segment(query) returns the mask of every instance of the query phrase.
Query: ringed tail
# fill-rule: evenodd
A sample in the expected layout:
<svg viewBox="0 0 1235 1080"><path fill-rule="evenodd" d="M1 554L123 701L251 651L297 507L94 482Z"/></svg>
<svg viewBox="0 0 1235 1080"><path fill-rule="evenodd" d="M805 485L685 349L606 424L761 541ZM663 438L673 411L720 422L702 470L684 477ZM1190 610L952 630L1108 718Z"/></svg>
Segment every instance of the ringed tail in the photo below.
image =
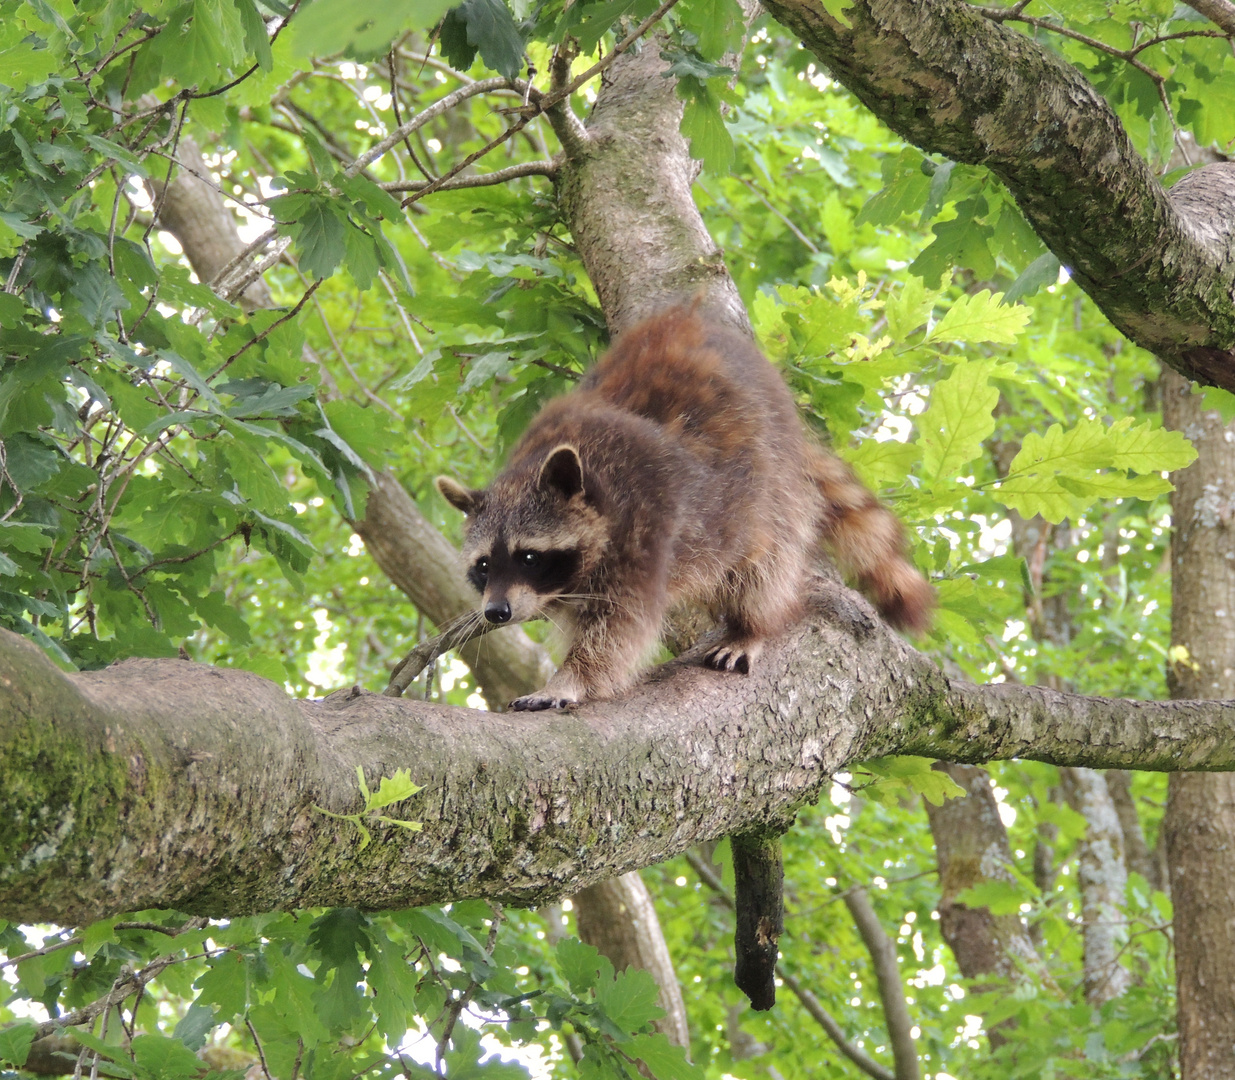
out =
<svg viewBox="0 0 1235 1080"><path fill-rule="evenodd" d="M902 524L855 475L846 463L823 450L813 454L812 475L825 503L821 532L822 538L842 570L854 576L860 589L874 604L884 619L895 628L921 634L929 628L935 603L935 591L908 559L906 536Z"/></svg>

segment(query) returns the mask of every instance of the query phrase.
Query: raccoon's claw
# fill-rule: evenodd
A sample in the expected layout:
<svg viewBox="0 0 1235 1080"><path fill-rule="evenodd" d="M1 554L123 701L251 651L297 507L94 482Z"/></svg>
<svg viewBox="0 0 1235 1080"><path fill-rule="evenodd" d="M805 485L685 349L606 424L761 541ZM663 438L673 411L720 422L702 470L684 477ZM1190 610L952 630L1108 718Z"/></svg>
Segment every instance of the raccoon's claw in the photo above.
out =
<svg viewBox="0 0 1235 1080"><path fill-rule="evenodd" d="M757 642L724 641L708 652L704 658L704 665L719 671L731 671L743 674L749 674L752 665L761 650Z"/></svg>
<svg viewBox="0 0 1235 1080"><path fill-rule="evenodd" d="M542 692L519 697L510 703L510 708L515 711L538 711L552 709L561 709L577 703L576 698L548 694Z"/></svg>

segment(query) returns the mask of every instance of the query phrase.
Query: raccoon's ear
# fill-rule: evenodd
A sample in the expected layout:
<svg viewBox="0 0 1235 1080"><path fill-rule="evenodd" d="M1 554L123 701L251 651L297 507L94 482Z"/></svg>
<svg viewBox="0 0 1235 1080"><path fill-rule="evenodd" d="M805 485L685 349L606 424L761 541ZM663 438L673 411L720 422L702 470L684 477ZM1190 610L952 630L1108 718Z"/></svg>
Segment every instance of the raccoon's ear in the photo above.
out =
<svg viewBox="0 0 1235 1080"><path fill-rule="evenodd" d="M581 459L576 448L568 443L555 448L549 455L542 466L539 478L540 487L556 490L568 499L583 491L583 480Z"/></svg>
<svg viewBox="0 0 1235 1080"><path fill-rule="evenodd" d="M438 476L435 480L435 486L445 500L466 515L474 515L480 510L483 504L483 492L466 488L448 476Z"/></svg>

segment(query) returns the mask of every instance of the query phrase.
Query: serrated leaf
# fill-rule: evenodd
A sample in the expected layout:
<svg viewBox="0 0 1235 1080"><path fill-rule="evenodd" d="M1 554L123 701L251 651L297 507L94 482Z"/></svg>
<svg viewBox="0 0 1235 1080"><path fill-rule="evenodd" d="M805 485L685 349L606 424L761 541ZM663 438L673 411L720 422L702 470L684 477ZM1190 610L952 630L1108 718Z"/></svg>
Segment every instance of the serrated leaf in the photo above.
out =
<svg viewBox="0 0 1235 1080"><path fill-rule="evenodd" d="M703 162L706 170L715 175L726 175L732 167L734 152L732 137L720 113L719 100L709 93L692 97L686 105L680 127L682 135L690 141L690 156Z"/></svg>
<svg viewBox="0 0 1235 1080"><path fill-rule="evenodd" d="M215 1018L215 1010L207 1005L193 1003L176 1025L172 1035L191 1051L197 1051L204 1045L207 1034L222 1021Z"/></svg>
<svg viewBox="0 0 1235 1080"><path fill-rule="evenodd" d="M1004 505L1015 510L1027 519L1039 514L1052 524L1058 524L1066 518L1077 516L1083 512L1087 503L1060 484L1057 475L1033 473L1005 480L994 492L995 498Z"/></svg>
<svg viewBox="0 0 1235 1080"><path fill-rule="evenodd" d="M622 1045L623 1053L643 1062L657 1080L703 1080L705 1074L703 1069L687 1061L685 1048L670 1044L664 1033L637 1035L628 1043Z"/></svg>
<svg viewBox="0 0 1235 1080"><path fill-rule="evenodd" d="M957 343L989 342L993 343L1012 344L1028 322L1032 314L1030 309L1022 305L1008 305L1003 303L1003 294L984 289L975 294L965 294L957 299L942 318L927 334L924 340L933 342L946 341Z"/></svg>
<svg viewBox="0 0 1235 1080"><path fill-rule="evenodd" d="M510 79L516 78L523 67L524 44L508 8L501 0L465 0L451 13L464 20L468 44L476 49L487 66Z"/></svg>
<svg viewBox="0 0 1235 1080"><path fill-rule="evenodd" d="M677 14L681 26L698 36L698 48L703 57L710 60L719 58L740 43L740 36L745 24L742 9L736 0L692 0L678 5Z"/></svg>
<svg viewBox="0 0 1235 1080"><path fill-rule="evenodd" d="M116 319L116 310L127 310L130 306L129 301L113 278L98 264L91 263L77 270L70 291L80 302L79 312L94 327L101 329L106 322Z"/></svg>
<svg viewBox="0 0 1235 1080"><path fill-rule="evenodd" d="M391 41L405 29L427 29L437 25L454 0L383 0L382 4L358 5L352 0L316 0L313 4L299 13L294 21L293 39L295 51L303 56L330 54L349 47L359 52L374 53L385 52Z"/></svg>
<svg viewBox="0 0 1235 1080"><path fill-rule="evenodd" d="M911 333L927 322L940 294L939 290L927 289L922 277L909 276L902 287L891 294L883 310L888 321L888 332L895 342L905 341Z"/></svg>
<svg viewBox="0 0 1235 1080"><path fill-rule="evenodd" d="M1155 426L1148 419L1136 425L1132 417L1126 417L1105 430L1112 449L1109 464L1112 468L1132 470L1141 473L1173 471L1187 467L1197 459L1197 452L1183 433Z"/></svg>
<svg viewBox="0 0 1235 1080"><path fill-rule="evenodd" d="M612 982L601 981L596 990L597 1003L612 1023L625 1033L633 1033L645 1024L666 1015L658 1003L659 991L655 980L649 972L643 969L631 967L618 974Z"/></svg>
<svg viewBox="0 0 1235 1080"><path fill-rule="evenodd" d="M847 29L852 29L852 23L845 14L848 9L854 6L853 0L822 0L823 9L834 19Z"/></svg>
<svg viewBox="0 0 1235 1080"><path fill-rule="evenodd" d="M1041 287L1052 284L1058 280L1061 265L1058 258L1051 252L1047 252L1034 260L1022 271L1005 293L1004 302L1009 305L1027 296L1033 295Z"/></svg>
<svg viewBox="0 0 1235 1080"><path fill-rule="evenodd" d="M608 963L594 946L584 944L576 938L564 938L557 946L555 951L558 964L572 991L581 996L596 985L601 972Z"/></svg>
<svg viewBox="0 0 1235 1080"><path fill-rule="evenodd" d="M947 799L967 796L968 792L945 773L937 770L930 770L924 773L912 775L907 781L916 793L932 805L940 807Z"/></svg>
<svg viewBox="0 0 1235 1080"><path fill-rule="evenodd" d="M371 810L383 808L408 798L424 789L412 782L410 769L400 769L395 772L393 776L381 778L378 791L367 796L367 808Z"/></svg>
<svg viewBox="0 0 1235 1080"><path fill-rule="evenodd" d="M1100 421L1087 419L1065 432L1060 424L1051 424L1044 436L1031 431L1024 437L1021 448L1009 467L1009 478L1028 472L1042 473L1050 471L1096 469L1110 463L1106 429Z"/></svg>
<svg viewBox="0 0 1235 1080"><path fill-rule="evenodd" d="M990 364L986 362L963 362L956 365L948 379L936 384L931 393L930 406L918 421L923 459L923 477L929 483L955 479L960 473L961 468L981 453L983 441L993 433L995 426L993 411L999 400L999 391L988 383Z"/></svg>
<svg viewBox="0 0 1235 1080"><path fill-rule="evenodd" d="M921 456L921 445L914 443L904 443L894 439L883 440L865 439L854 448L849 447L841 448L840 456L856 471L865 484L875 490L903 483Z"/></svg>

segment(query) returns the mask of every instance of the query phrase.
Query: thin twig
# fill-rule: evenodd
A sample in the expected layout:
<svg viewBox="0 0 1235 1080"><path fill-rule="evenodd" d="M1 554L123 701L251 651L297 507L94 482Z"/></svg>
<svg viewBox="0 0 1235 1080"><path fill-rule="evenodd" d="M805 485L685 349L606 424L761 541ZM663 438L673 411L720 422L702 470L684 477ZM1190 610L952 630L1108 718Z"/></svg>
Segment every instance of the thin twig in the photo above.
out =
<svg viewBox="0 0 1235 1080"><path fill-rule="evenodd" d="M68 1028L80 1026L90 1022L97 1016L107 1011L155 978L166 968L188 958L169 956L156 959L138 971L123 975L106 995L86 1005L35 1026L34 1041ZM181 928L181 932L204 928L209 922L208 918L201 917L190 920Z"/></svg>
<svg viewBox="0 0 1235 1080"><path fill-rule="evenodd" d="M382 182L377 185L389 192L420 191L436 183L436 190L453 190L495 185L507 182L513 179L529 176L544 176L552 178L557 175L558 167L556 162L548 160L526 162L513 165L478 176L458 177L448 183L442 182L440 177L432 180L409 180Z"/></svg>

